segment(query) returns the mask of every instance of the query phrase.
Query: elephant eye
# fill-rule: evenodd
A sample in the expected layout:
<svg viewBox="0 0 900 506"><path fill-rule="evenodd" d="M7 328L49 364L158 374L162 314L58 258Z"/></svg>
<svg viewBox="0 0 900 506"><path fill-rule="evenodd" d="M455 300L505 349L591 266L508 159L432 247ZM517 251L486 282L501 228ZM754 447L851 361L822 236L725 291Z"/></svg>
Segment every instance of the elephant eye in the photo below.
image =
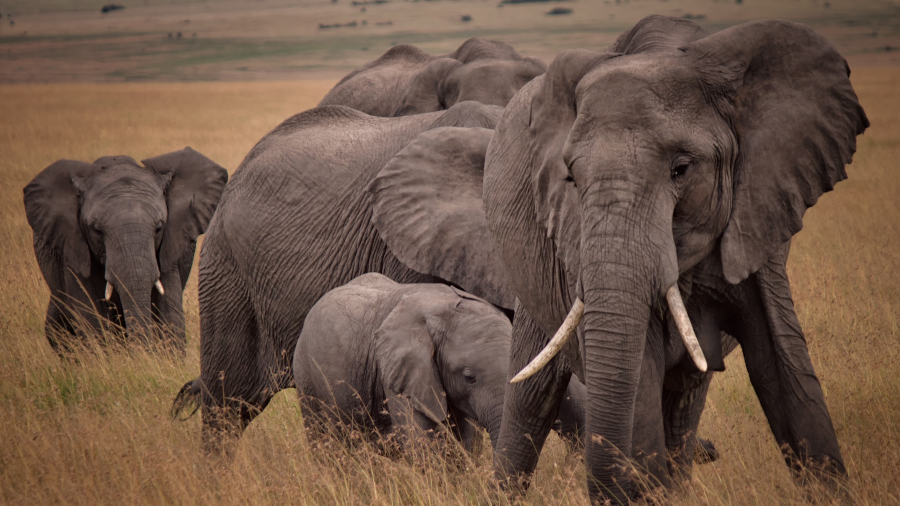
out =
<svg viewBox="0 0 900 506"><path fill-rule="evenodd" d="M690 166L690 164L686 162L679 163L672 169L671 176L674 179L684 176Z"/></svg>
<svg viewBox="0 0 900 506"><path fill-rule="evenodd" d="M466 382L472 384L476 382L476 377L473 371L472 372L469 368L465 368L463 371L463 376Z"/></svg>
<svg viewBox="0 0 900 506"><path fill-rule="evenodd" d="M158 223L156 227L156 233L160 233L163 229L163 225L162 223Z"/></svg>

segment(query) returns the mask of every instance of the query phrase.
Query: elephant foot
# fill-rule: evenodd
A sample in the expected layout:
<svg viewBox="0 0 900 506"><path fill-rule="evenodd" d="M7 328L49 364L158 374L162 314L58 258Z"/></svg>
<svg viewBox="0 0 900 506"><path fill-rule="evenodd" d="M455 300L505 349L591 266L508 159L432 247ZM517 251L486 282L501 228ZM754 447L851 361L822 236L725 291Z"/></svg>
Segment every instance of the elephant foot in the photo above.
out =
<svg viewBox="0 0 900 506"><path fill-rule="evenodd" d="M713 462L719 459L720 455L713 442L699 437L695 446L693 459L696 464L704 464Z"/></svg>

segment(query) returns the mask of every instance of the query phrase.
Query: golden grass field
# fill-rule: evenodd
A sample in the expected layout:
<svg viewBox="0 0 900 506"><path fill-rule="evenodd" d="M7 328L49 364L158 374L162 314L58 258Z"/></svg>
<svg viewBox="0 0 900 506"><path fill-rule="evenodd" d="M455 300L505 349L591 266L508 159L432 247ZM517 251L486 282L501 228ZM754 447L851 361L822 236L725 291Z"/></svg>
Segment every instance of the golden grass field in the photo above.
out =
<svg viewBox="0 0 900 506"><path fill-rule="evenodd" d="M331 440L311 442L304 437L294 390L283 391L249 428L232 459L211 459L200 454L200 416L181 423L168 420L169 406L180 385L199 374L199 330L196 265L184 296L189 346L185 357L157 356L137 350L110 349L62 362L44 339L43 321L49 294L35 261L22 201L22 188L39 171L60 157L90 161L107 154L127 154L139 159L191 146L233 171L258 139L290 115L315 105L335 81L0 85L0 401L0 504L472 504L491 498L490 447L462 470L435 457L412 463L388 460L365 447L349 450ZM848 178L807 213L804 230L796 236L789 266L797 309L833 417L849 473L844 492L834 497L814 488L809 495L820 504L899 504L900 498L900 242L900 67L854 69L852 81L873 124L860 141ZM734 353L714 382L699 435L713 440L723 455L719 462L695 468L695 483L662 499L673 504L804 504L807 492L795 486L778 452L746 374L739 351ZM587 504L583 463L551 435L524 504Z"/></svg>

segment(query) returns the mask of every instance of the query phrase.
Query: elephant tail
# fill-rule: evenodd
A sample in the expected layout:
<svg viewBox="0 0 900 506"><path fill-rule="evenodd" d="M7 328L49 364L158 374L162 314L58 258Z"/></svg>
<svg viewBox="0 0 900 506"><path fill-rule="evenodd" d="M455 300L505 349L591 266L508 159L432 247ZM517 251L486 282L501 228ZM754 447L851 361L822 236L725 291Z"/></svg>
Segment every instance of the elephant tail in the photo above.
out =
<svg viewBox="0 0 900 506"><path fill-rule="evenodd" d="M173 420L185 421L193 416L199 410L200 406L201 385L200 378L197 378L184 384L176 396L170 410L170 415ZM185 415L182 414L189 410L191 411Z"/></svg>

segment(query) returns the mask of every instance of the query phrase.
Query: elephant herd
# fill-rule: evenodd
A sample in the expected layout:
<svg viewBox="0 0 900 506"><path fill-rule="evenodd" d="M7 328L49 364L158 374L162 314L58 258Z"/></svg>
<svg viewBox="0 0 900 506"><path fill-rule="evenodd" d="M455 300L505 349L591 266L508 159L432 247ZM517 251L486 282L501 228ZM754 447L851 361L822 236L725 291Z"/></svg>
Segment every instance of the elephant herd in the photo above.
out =
<svg viewBox="0 0 900 506"><path fill-rule="evenodd" d="M226 170L190 148L138 162L126 156L102 157L91 164L63 159L47 167L25 189L25 205L39 265L51 291L45 332L57 351L66 351L64 335L115 324L145 343L185 347L182 293L192 265L197 235L206 233L199 264L200 376L180 389L172 412L199 401L205 449L216 451L244 430L280 390L296 386L308 424L361 423L377 434L449 427L466 448L473 447L477 426L487 429L493 448L495 474L504 489L522 492L551 428L583 444L591 498L625 502L643 492L621 463L626 456L651 477L643 482L669 486L690 474L700 420L713 372L723 370L726 355L740 344L752 384L788 467L839 480L846 472L830 416L793 305L786 266L792 236L801 229L804 211L842 179L868 121L851 85L847 63L825 39L802 24L755 20L710 35L694 21L651 15L623 34L606 51L565 50L548 65L522 56L505 43L473 38L443 57L402 44L342 79L316 107L285 120L256 144L228 181Z"/></svg>

